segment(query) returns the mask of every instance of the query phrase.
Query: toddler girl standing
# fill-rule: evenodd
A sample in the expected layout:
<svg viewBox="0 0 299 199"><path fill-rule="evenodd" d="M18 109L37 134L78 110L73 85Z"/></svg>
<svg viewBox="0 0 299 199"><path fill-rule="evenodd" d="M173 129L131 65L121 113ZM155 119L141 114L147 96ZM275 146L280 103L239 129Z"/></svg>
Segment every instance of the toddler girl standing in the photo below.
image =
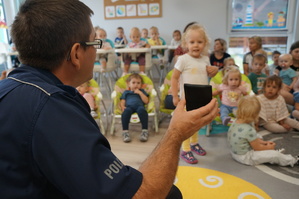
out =
<svg viewBox="0 0 299 199"><path fill-rule="evenodd" d="M265 141L260 138L256 131L254 127L254 123L257 122L261 108L261 106L259 102L255 96L246 96L239 101L237 113L237 119L230 127L228 131L228 140L232 156L234 160L243 164L250 165L256 165L265 163L276 164L283 166L288 166L286 165L294 166L298 161L298 157L294 157L291 155L286 155L275 149L275 143L270 141Z"/></svg>
<svg viewBox="0 0 299 199"><path fill-rule="evenodd" d="M232 118L228 115L233 112L233 111L237 109L237 106L238 102L243 95L247 95L247 90L246 86L242 85L241 82L241 74L238 68L234 66L230 66L225 69L225 74L223 79L223 83L219 85L219 87L214 91L213 92L213 96L217 95L222 94L220 110L220 114L223 125L227 125L231 119Z"/></svg>
<svg viewBox="0 0 299 199"><path fill-rule="evenodd" d="M208 85L208 77L214 77L218 71L218 67L210 66L209 56L207 56L209 47L209 39L204 28L197 24L193 24L195 25L190 26L187 30L183 35L182 41L182 45L188 49L188 53L185 54L178 57L178 60L174 67L173 73L171 81L171 85L173 94L173 102L176 107L180 99L179 98L178 92L180 89L180 96L183 100L184 96L184 83L203 85ZM188 163L193 164L197 163L198 161L193 155L192 151L199 155L205 155L206 151L198 144L198 132L195 132L193 136L183 142L182 147L182 151L180 157ZM179 90L178 85L181 85Z"/></svg>
<svg viewBox="0 0 299 199"><path fill-rule="evenodd" d="M260 119L259 121L259 125L262 126L269 131L273 133L285 133L289 131L293 128L299 130L299 122L293 119L289 118L289 113L284 98L278 93L282 87L282 81L280 77L274 75L267 78L264 83L263 88L263 94L259 95L258 98L261 104L261 110L259 115Z"/></svg>

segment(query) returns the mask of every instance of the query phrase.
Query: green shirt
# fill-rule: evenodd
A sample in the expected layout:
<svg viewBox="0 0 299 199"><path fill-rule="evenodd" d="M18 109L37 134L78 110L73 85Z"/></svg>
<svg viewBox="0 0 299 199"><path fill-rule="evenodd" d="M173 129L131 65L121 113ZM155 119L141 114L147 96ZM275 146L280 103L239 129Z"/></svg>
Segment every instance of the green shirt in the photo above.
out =
<svg viewBox="0 0 299 199"><path fill-rule="evenodd" d="M242 155L246 154L248 151L252 150L252 148L250 144L250 142L258 138L257 135L255 128L252 125L244 123L240 124L236 123L233 123L230 127L228 131L228 140L230 147L231 151L235 154Z"/></svg>

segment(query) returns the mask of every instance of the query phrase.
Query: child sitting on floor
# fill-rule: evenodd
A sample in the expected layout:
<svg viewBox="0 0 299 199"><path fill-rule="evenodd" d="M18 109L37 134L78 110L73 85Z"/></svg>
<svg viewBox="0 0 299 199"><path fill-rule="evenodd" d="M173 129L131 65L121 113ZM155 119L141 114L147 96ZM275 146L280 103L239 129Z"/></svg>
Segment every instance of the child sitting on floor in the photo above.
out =
<svg viewBox="0 0 299 199"><path fill-rule="evenodd" d="M289 165L293 167L298 161L298 157L294 157L291 155L282 154L279 150L275 150L275 143L270 141L265 141L260 138L255 129L254 124L258 119L261 106L259 102L255 96L246 96L239 101L237 113L237 119L230 127L227 134L228 138L229 145L233 159L243 164L250 165L256 165L265 163L276 164L281 166L285 166Z"/></svg>
<svg viewBox="0 0 299 199"><path fill-rule="evenodd" d="M226 126L232 118L228 115L234 112L237 108L238 101L240 100L243 95L247 95L247 90L246 86L242 85L241 82L241 74L238 68L234 66L230 66L225 69L225 74L223 78L223 82L217 89L213 91L213 96L218 96L216 95L222 94L220 110L220 115L222 122L222 124Z"/></svg>
<svg viewBox="0 0 299 199"><path fill-rule="evenodd" d="M292 130L292 128L299 130L299 122L289 117L289 113L284 98L278 93L282 87L282 81L280 77L274 75L267 78L264 83L263 88L263 94L259 95L258 98L260 102L261 106L259 125L264 127L267 130L273 133L286 133Z"/></svg>
<svg viewBox="0 0 299 199"><path fill-rule="evenodd" d="M125 90L122 95L120 99L121 99L120 106L121 104L121 109L123 112L121 118L122 122L123 134L122 134L124 143L125 142L130 142L131 138L128 131L130 119L132 114L136 112L137 113L141 123L142 127L142 131L140 137L140 141L145 142L148 140L148 114L146 110L144 105L148 103L149 101L149 96L143 88L142 90L143 81L142 76L136 73L132 73L127 79L128 90Z"/></svg>
<svg viewBox="0 0 299 199"><path fill-rule="evenodd" d="M90 107L91 112L91 116L94 118L97 118L98 116L98 115L95 110L96 110L97 107L95 103L95 100L91 93L89 93L90 89L90 82L88 81L82 84L78 87L77 88L77 89L79 92L85 99L89 105Z"/></svg>

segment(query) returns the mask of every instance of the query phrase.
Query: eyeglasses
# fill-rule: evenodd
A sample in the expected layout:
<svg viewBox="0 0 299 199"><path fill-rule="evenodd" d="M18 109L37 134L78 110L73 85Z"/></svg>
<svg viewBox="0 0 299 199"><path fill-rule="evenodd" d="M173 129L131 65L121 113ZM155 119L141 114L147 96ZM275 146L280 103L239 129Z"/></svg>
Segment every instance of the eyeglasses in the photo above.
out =
<svg viewBox="0 0 299 199"><path fill-rule="evenodd" d="M98 49L102 48L102 44L103 44L102 40L98 39L94 40L96 41L81 42L77 42L84 46L92 46L97 49Z"/></svg>
<svg viewBox="0 0 299 199"><path fill-rule="evenodd" d="M94 40L96 41L81 42L77 42L81 45L84 46L92 46L96 49L101 49L102 47L103 41L99 39ZM70 50L67 55L67 61L71 60L70 59Z"/></svg>

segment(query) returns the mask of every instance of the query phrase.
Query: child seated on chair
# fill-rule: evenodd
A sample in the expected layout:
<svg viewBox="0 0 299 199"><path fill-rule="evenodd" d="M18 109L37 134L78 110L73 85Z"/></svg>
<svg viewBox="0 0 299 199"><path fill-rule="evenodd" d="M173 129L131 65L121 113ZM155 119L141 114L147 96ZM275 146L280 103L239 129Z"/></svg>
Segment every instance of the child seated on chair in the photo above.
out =
<svg viewBox="0 0 299 199"><path fill-rule="evenodd" d="M124 29L122 27L118 27L117 30L117 36L114 41L115 44L118 45L126 45L128 42L124 33Z"/></svg>
<svg viewBox="0 0 299 199"><path fill-rule="evenodd" d="M112 47L108 41L106 40L107 38L107 34L105 30L104 29L97 26L96 28L95 26L95 31L96 35L95 39L101 39L103 41L102 46L103 49L107 50L112 49ZM107 67L108 53L104 54L100 54L99 57L99 61L101 65L101 72L105 72Z"/></svg>
<svg viewBox="0 0 299 199"><path fill-rule="evenodd" d="M130 66L130 65L133 61L137 61L139 65L139 69L140 73L141 74L145 75L145 53L140 53L136 54L130 53L132 54L124 54L124 69L122 77L128 73ZM130 41L127 45L128 48L148 48L151 46L145 42L147 41L140 40L140 31L137 27L133 27L130 32L130 36L131 42Z"/></svg>
<svg viewBox="0 0 299 199"><path fill-rule="evenodd" d="M141 38L145 39L145 40L149 39L148 34L148 29L147 28L143 28L141 31Z"/></svg>
<svg viewBox="0 0 299 199"><path fill-rule="evenodd" d="M153 26L149 29L149 32L150 38L147 40L150 46L154 46L163 45L163 41L159 36L159 31L157 27ZM153 52L153 56L158 56L158 57L163 55L164 52L161 50L157 50L157 53Z"/></svg>
<svg viewBox="0 0 299 199"><path fill-rule="evenodd" d="M177 48L181 43L181 34L180 30L174 30L172 35L172 39L170 45L171 46ZM168 62L171 63L173 59L174 55L174 50L170 49L168 51Z"/></svg>
<svg viewBox="0 0 299 199"><path fill-rule="evenodd" d="M242 85L241 82L241 74L238 68L234 66L230 66L225 69L225 74L223 78L223 83L213 91L213 96L217 95L222 94L220 110L220 115L222 122L223 125L228 125L228 124L231 119L230 115L229 114L234 112L237 108L238 101L240 100L243 95L247 95L247 90L246 86Z"/></svg>
<svg viewBox="0 0 299 199"><path fill-rule="evenodd" d="M292 119L288 116L290 115L287 108L285 100L279 93L279 92L282 87L282 81L280 77L274 75L267 78L264 83L263 88L263 94L259 95L258 98L260 102L261 106L259 125L264 127L267 130L273 133L285 133L290 132L294 128L299 130L299 122L294 119Z"/></svg>
<svg viewBox="0 0 299 199"><path fill-rule="evenodd" d="M98 116L98 115L95 110L97 109L97 105L96 107L94 96L90 93L90 82L88 81L84 83L77 87L78 92L83 96L89 105L90 107L91 112L91 116L94 118L97 118Z"/></svg>
<svg viewBox="0 0 299 199"><path fill-rule="evenodd" d="M141 123L142 127L142 131L140 135L140 141L145 142L148 140L148 114L145 108L145 104L148 104L149 100L149 96L143 88L142 90L143 81L142 77L138 74L137 73L133 73L127 78L126 83L127 81L128 90L125 90L122 95L120 99L121 99L120 105L123 112L121 117L123 132L122 134L124 143L125 142L130 142L131 138L128 131L129 127L130 120L133 113L137 113Z"/></svg>
<svg viewBox="0 0 299 199"><path fill-rule="evenodd" d="M239 101L238 106L237 115L237 119L230 127L227 135L230 149L233 159L240 163L247 165L257 165L265 163L276 164L281 166L285 166L289 165L293 167L298 161L298 157L294 157L291 155L282 154L280 150L275 150L275 143L271 141L265 141L260 138L255 129L254 124L258 121L259 113L261 109L261 106L256 96L246 96Z"/></svg>

